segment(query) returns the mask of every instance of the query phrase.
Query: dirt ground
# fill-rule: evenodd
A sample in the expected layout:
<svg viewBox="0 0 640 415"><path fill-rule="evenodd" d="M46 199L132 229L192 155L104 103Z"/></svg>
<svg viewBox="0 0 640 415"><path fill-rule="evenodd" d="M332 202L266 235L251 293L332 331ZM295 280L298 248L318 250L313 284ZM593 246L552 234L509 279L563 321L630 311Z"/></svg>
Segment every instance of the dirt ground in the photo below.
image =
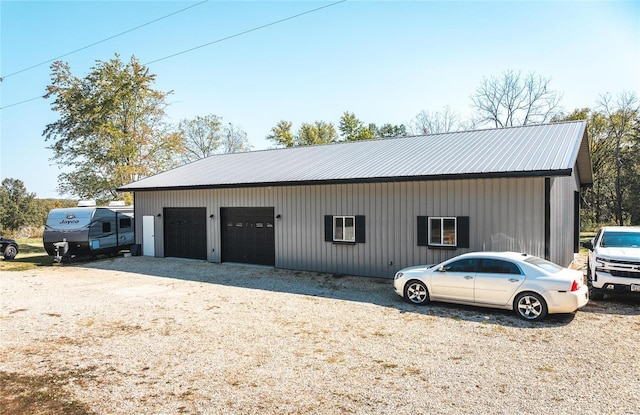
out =
<svg viewBox="0 0 640 415"><path fill-rule="evenodd" d="M478 413L509 414L532 411L560 414L591 413L637 414L640 373L637 346L640 336L640 299L616 298L590 303L575 314L555 315L535 324L519 320L509 311L439 304L417 307L404 302L393 292L390 280L343 276L167 258L128 257L67 266L3 273L0 277L0 414L239 414L299 414Z"/></svg>

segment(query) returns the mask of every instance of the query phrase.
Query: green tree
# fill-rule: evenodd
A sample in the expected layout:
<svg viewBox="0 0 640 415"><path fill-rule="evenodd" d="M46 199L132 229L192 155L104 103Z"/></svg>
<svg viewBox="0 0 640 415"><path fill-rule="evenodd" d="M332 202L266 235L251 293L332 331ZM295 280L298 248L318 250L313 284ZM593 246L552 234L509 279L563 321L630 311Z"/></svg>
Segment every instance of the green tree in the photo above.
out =
<svg viewBox="0 0 640 415"><path fill-rule="evenodd" d="M574 110L571 114L553 119L558 121L587 120L587 134L593 172L593 186L583 191L581 213L582 223L591 229L601 225L613 222L613 207L612 200L613 188L611 166L611 144L606 131L606 117L599 112L595 112L588 108Z"/></svg>
<svg viewBox="0 0 640 415"><path fill-rule="evenodd" d="M182 144L179 135L171 131L164 122L167 94L151 88L155 78L134 56L125 64L116 53L115 58L105 62L99 60L84 78L73 76L67 63L56 61L51 66L51 83L44 98L55 98L51 109L60 113L60 119L47 125L43 133L45 140L53 143L48 147L54 151L53 160L60 166L73 171L59 175L59 191L85 199L95 199L99 201L114 200L117 196L116 188L120 186L173 167L180 162L173 156Z"/></svg>
<svg viewBox="0 0 640 415"><path fill-rule="evenodd" d="M345 111L341 117L339 124L340 137L341 135L343 141L350 141L369 140L375 138L375 130L373 130L369 127L365 127L363 122L356 117L354 113L347 112Z"/></svg>
<svg viewBox="0 0 640 415"><path fill-rule="evenodd" d="M292 123L288 121L282 120L277 123L277 125L271 129L271 133L266 138L274 143L279 146L288 147L292 147L296 145L294 134L292 132Z"/></svg>
<svg viewBox="0 0 640 415"><path fill-rule="evenodd" d="M638 126L640 115L640 107L637 96L630 92L623 92L614 97L610 94L602 95L599 102L601 110L607 121L606 126L608 138L611 142L613 162L614 204L614 212L616 221L620 226L624 225L628 215L627 209L628 205L627 198L629 189L637 184L637 167L640 161L637 157L637 147L640 143L638 139Z"/></svg>
<svg viewBox="0 0 640 415"><path fill-rule="evenodd" d="M636 117L632 127L632 133L631 131L633 145L628 148L628 159L632 161L629 166L629 170L627 175L628 185L628 190L627 197L625 201L625 208L629 215L629 224L635 226L640 226L640 117Z"/></svg>
<svg viewBox="0 0 640 415"><path fill-rule="evenodd" d="M0 233L9 230L16 230L23 226L34 225L36 221L34 219L35 207L34 203L35 195L31 193L28 193L22 181L17 179L7 178L2 181L0 189Z"/></svg>
<svg viewBox="0 0 640 415"><path fill-rule="evenodd" d="M406 126L402 124L398 125L394 125L387 123L379 127L374 123L370 123L366 125L352 113L348 112L344 112L340 119L339 126L340 136L342 137L342 141L352 141L369 140L384 137L392 137L407 136L407 131Z"/></svg>
<svg viewBox="0 0 640 415"><path fill-rule="evenodd" d="M407 135L407 130L405 125L403 124L398 125L394 125L387 123L375 129L375 133L376 137L399 137Z"/></svg>
<svg viewBox="0 0 640 415"><path fill-rule="evenodd" d="M303 123L295 135L292 132L292 122L281 120L276 126L271 129L271 134L266 137L277 145L285 147L304 146L323 144L331 143L337 141L337 134L333 124L322 121L316 121L312 124L308 123Z"/></svg>
<svg viewBox="0 0 640 415"><path fill-rule="evenodd" d="M337 133L333 124L322 121L315 121L314 124L304 123L301 126L297 136L297 145L304 146L333 143L337 141Z"/></svg>
<svg viewBox="0 0 640 415"><path fill-rule="evenodd" d="M582 217L591 225L595 227L607 224L632 225L640 224L640 199L638 195L640 188L640 107L635 93L623 92L614 97L609 94L601 95L597 110L579 109L564 117L557 117L554 121L587 119L587 132L594 176L593 186L583 193L583 202Z"/></svg>

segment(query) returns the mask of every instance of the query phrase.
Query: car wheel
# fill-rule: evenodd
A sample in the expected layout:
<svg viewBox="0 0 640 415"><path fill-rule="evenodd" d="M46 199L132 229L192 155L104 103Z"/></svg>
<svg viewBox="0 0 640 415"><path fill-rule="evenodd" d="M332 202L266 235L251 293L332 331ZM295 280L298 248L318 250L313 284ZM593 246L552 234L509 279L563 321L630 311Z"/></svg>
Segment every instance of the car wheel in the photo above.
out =
<svg viewBox="0 0 640 415"><path fill-rule="evenodd" d="M548 314L548 309L545 300L538 294L530 292L519 293L514 302L514 309L519 318L530 321L535 321L543 319Z"/></svg>
<svg viewBox="0 0 640 415"><path fill-rule="evenodd" d="M5 247L4 254L4 259L7 260L11 260L15 258L18 252L17 248L12 245L10 245Z"/></svg>
<svg viewBox="0 0 640 415"><path fill-rule="evenodd" d="M405 299L411 303L418 305L422 305L426 304L430 301L429 296L428 290L425 284L418 280L411 280L405 285L404 294Z"/></svg>
<svg viewBox="0 0 640 415"><path fill-rule="evenodd" d="M593 282L592 275L592 274L590 266L588 264L587 269L587 284L589 291L589 299L592 300L602 300L604 297L604 293L603 293L598 289L593 287L592 280Z"/></svg>

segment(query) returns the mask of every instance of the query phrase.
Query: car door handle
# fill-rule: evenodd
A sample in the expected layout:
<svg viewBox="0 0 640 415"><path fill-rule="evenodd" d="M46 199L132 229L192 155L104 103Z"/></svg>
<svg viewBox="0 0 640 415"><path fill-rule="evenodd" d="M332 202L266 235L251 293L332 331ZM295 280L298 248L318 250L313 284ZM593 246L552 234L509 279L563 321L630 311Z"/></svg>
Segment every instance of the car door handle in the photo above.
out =
<svg viewBox="0 0 640 415"><path fill-rule="evenodd" d="M511 278L507 281L512 282L517 282L520 280L518 279Z"/></svg>
<svg viewBox="0 0 640 415"><path fill-rule="evenodd" d="M471 276L464 276L464 279L469 280L469 279L473 279L473 277Z"/></svg>

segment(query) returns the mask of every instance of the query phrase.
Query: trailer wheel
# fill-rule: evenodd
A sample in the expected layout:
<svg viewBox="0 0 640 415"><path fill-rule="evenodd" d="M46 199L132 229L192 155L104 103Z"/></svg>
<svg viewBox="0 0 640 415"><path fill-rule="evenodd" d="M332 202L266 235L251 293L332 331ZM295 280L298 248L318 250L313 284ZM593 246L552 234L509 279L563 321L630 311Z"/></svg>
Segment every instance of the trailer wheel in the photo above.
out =
<svg viewBox="0 0 640 415"><path fill-rule="evenodd" d="M4 254L4 259L6 260L10 260L14 259L17 255L18 254L18 250L16 246L12 245L9 245L5 247Z"/></svg>

